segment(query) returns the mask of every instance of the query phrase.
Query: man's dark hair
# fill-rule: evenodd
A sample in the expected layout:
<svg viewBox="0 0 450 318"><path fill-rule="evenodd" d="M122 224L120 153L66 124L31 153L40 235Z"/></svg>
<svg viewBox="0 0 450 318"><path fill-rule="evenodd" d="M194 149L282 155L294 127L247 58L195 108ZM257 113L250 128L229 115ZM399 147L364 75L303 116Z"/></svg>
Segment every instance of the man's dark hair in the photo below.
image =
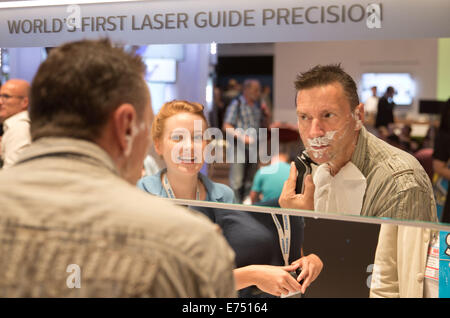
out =
<svg viewBox="0 0 450 318"><path fill-rule="evenodd" d="M390 87L387 87L386 92L387 93L394 93L394 88L392 86L388 86Z"/></svg>
<svg viewBox="0 0 450 318"><path fill-rule="evenodd" d="M360 104L356 85L352 77L345 72L339 64L331 64L329 65L318 65L307 71L298 75L295 82L295 87L298 93L299 90L328 85L336 82L341 84L350 104L351 109L352 111Z"/></svg>
<svg viewBox="0 0 450 318"><path fill-rule="evenodd" d="M122 48L113 46L108 39L94 41L86 40L65 44L52 50L47 58L40 66L31 86L31 104L30 108L31 134L33 140L49 136L78 138L93 141L98 138L111 113L119 106L124 103L130 103L135 107L137 114L141 116L148 101L148 90L143 77L145 70L145 66L140 57L132 53L128 53Z"/></svg>

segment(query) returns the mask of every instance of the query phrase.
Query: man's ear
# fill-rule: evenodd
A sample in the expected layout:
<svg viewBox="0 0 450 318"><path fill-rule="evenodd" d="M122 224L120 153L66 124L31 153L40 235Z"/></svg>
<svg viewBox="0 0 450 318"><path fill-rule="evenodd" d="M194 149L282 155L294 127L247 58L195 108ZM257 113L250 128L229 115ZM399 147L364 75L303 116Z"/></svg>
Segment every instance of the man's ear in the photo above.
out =
<svg viewBox="0 0 450 318"><path fill-rule="evenodd" d="M25 96L22 100L22 105L21 110L23 111L28 110L29 106L29 97Z"/></svg>
<svg viewBox="0 0 450 318"><path fill-rule="evenodd" d="M113 116L114 130L115 136L121 151L126 152L132 139L134 135L135 124L137 120L137 116L136 112L134 108L131 104L122 104L114 111Z"/></svg>
<svg viewBox="0 0 450 318"><path fill-rule="evenodd" d="M364 122L365 115L364 114L364 105L365 104L361 103L355 108L355 119L357 123L356 128L357 130L361 129Z"/></svg>

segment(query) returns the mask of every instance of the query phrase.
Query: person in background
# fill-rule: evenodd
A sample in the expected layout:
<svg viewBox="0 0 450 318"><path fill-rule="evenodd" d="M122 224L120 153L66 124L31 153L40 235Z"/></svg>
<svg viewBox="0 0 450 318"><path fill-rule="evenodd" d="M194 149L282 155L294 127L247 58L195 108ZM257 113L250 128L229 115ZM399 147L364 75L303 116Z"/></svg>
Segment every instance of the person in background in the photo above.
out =
<svg viewBox="0 0 450 318"><path fill-rule="evenodd" d="M230 78L228 82L226 88L223 93L223 101L226 108L235 98L237 98L241 93L241 84L239 84L237 80L233 78Z"/></svg>
<svg viewBox="0 0 450 318"><path fill-rule="evenodd" d="M213 101L212 108L209 113L209 122L212 127L216 127L217 128L222 129L224 116L225 114L226 109L225 104L222 99L222 93L220 88L216 86L215 85L213 92Z"/></svg>
<svg viewBox="0 0 450 318"><path fill-rule="evenodd" d="M367 99L364 104L365 118L365 122L371 126L373 126L375 122L375 118L377 113L379 99L377 95L377 87L372 85L371 89L372 95L368 98Z"/></svg>
<svg viewBox="0 0 450 318"><path fill-rule="evenodd" d="M250 193L250 197L253 204L260 201L265 202L279 198L284 183L289 176L290 167L289 160L290 158L289 153L289 149L285 149L281 143L280 145L279 154L271 158L271 162L270 165L262 167L258 170L253 181L252 189Z"/></svg>
<svg viewBox="0 0 450 318"><path fill-rule="evenodd" d="M449 165L450 155L450 99L449 99L443 109L441 113L441 120L439 128L436 135L434 144L433 161L432 163L434 172L442 178L447 179L447 186L450 179L450 169ZM441 222L450 223L450 191L447 190L446 199L442 215Z"/></svg>
<svg viewBox="0 0 450 318"><path fill-rule="evenodd" d="M394 117L393 110L395 106L393 99L395 92L394 88L390 85L386 90L385 94L380 98L378 102L378 107L375 122L375 128L379 129L381 127L385 127L389 129L390 124L394 123Z"/></svg>
<svg viewBox="0 0 450 318"><path fill-rule="evenodd" d="M30 86L27 81L19 79L11 79L1 86L0 91L0 122L3 122L3 136L1 140L1 156L3 163L3 169L8 169L17 161L20 154L31 143L30 128L30 121L28 113L29 101L29 92Z"/></svg>
<svg viewBox="0 0 450 318"><path fill-rule="evenodd" d="M412 140L411 135L412 129L410 125L406 123L401 129L400 135L398 136L399 138L399 142L401 146L401 149L407 152L412 153L413 153L418 150L417 146L413 145L416 143Z"/></svg>
<svg viewBox="0 0 450 318"><path fill-rule="evenodd" d="M272 113L273 110L272 95L271 85L264 85L262 89L261 98L264 103Z"/></svg>
<svg viewBox="0 0 450 318"><path fill-rule="evenodd" d="M32 106L30 110L32 144L24 150L14 166L0 172L0 255L0 297L236 297L233 274L234 254L224 238L205 217L161 199L147 195L134 187L141 174L143 161L151 144L150 129L153 116L150 94L144 78L145 65L140 57L129 53L106 40L91 41L86 40L65 44L52 50L48 57L40 66L34 78L31 89Z"/></svg>
<svg viewBox="0 0 450 318"><path fill-rule="evenodd" d="M270 215L263 213L251 213L243 211L232 211L209 208L196 208L207 216L221 228L222 232L235 252L237 268L233 271L237 288L241 297L251 297L256 294L262 297L278 296L292 292L305 292L307 287L314 281L319 274L323 265L318 257L314 253L301 258L301 243L303 239L302 228L297 227L292 233L292 243L290 255L290 263L284 263L280 249L276 228ZM201 104L179 100L165 103L155 118L152 129L152 136L157 153L163 158L167 168L152 176L146 176L138 181L137 186L148 193L158 196L168 198L196 200L203 200L222 203L234 203L234 193L227 185L213 182L199 171L205 160L203 156L207 141L203 137L208 126ZM262 214L269 218L273 229L269 230L259 222L254 214ZM289 273L295 271L298 267L302 267L302 273L297 280ZM299 281L305 279L304 284L300 285Z"/></svg>
<svg viewBox="0 0 450 318"><path fill-rule="evenodd" d="M223 129L228 134L232 134L236 140L236 144L230 147L234 147L234 153L235 159L230 168L230 185L233 190L238 203L243 202L250 192L254 176L258 168L257 161L253 161L254 157L251 149L255 149L257 144L258 129L267 126L270 116L268 108L261 102L261 86L259 81L255 79L247 79L243 85L243 93L231 102L227 109L224 121ZM250 132L254 132L253 136Z"/></svg>
<svg viewBox="0 0 450 318"><path fill-rule="evenodd" d="M406 151L406 150L400 140L399 135L398 137L395 133L391 133L386 139L386 142L395 147L404 151Z"/></svg>

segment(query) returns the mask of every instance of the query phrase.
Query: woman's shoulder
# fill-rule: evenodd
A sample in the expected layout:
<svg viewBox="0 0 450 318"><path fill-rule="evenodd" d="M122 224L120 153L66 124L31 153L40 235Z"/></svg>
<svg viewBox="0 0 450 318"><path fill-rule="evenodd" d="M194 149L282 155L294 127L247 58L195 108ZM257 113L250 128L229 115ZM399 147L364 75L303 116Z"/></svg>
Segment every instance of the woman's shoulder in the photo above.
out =
<svg viewBox="0 0 450 318"><path fill-rule="evenodd" d="M221 183L215 182L211 180L206 176L202 174L201 177L204 184L207 190L209 195L209 199L212 201L220 201L224 203L233 203L235 202L234 193L232 189L227 185Z"/></svg>
<svg viewBox="0 0 450 318"><path fill-rule="evenodd" d="M161 190L162 186L161 179L161 175L162 171L159 171L159 172L153 175L151 175L145 176L138 180L137 185L137 187L147 192L158 195Z"/></svg>
<svg viewBox="0 0 450 318"><path fill-rule="evenodd" d="M224 203L234 203L235 200L234 195L234 191L227 185L220 183L214 182L215 185L217 189L219 189L224 195Z"/></svg>

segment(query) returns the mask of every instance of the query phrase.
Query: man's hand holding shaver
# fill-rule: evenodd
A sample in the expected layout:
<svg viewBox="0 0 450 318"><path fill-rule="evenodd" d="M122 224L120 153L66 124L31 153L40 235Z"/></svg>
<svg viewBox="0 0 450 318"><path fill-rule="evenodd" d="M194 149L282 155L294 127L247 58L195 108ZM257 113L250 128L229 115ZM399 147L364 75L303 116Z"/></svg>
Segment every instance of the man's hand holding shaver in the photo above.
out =
<svg viewBox="0 0 450 318"><path fill-rule="evenodd" d="M291 165L289 178L287 180L284 184L279 200L279 203L282 208L300 209L307 210L314 210L314 193L315 187L311 175L307 175L304 180L304 194L297 194L296 190L297 170L294 163L292 161Z"/></svg>

